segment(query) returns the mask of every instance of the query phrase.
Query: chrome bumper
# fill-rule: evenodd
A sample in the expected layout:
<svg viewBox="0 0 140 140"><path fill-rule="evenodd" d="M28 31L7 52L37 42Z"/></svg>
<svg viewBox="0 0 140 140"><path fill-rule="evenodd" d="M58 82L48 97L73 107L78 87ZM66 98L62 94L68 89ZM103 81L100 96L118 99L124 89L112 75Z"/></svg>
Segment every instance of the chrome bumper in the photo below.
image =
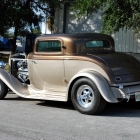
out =
<svg viewBox="0 0 140 140"><path fill-rule="evenodd" d="M123 99L121 100L126 99L128 102L130 98L133 94L134 96L136 92L140 92L140 85L133 85L129 86L125 86L127 87L122 86L116 87L111 87L111 89L114 95L117 99Z"/></svg>

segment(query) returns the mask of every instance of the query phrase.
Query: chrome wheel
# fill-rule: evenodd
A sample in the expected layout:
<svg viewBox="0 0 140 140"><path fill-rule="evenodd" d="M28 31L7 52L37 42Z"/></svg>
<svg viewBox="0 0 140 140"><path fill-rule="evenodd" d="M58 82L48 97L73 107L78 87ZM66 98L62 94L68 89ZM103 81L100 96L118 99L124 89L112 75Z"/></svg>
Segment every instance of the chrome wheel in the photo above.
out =
<svg viewBox="0 0 140 140"><path fill-rule="evenodd" d="M77 91L77 100L80 105L85 108L87 108L91 106L94 101L94 93L91 87L87 85L83 85L79 87Z"/></svg>
<svg viewBox="0 0 140 140"><path fill-rule="evenodd" d="M81 113L86 114L96 114L102 111L104 108L106 104L106 102L102 97L97 87L93 81L91 79L83 77L83 78L78 79L74 84L71 91L71 96L72 102L76 110L77 110Z"/></svg>

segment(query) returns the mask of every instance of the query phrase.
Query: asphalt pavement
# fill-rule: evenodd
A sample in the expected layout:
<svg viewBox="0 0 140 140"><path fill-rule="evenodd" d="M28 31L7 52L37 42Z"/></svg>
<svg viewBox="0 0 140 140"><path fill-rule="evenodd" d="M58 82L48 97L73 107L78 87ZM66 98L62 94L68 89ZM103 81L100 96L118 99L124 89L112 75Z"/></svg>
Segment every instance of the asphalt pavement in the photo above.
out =
<svg viewBox="0 0 140 140"><path fill-rule="evenodd" d="M128 103L112 104L107 104L107 106L103 112L96 116L92 115L87 115L81 114L75 110L71 102L60 102L50 101L32 100L21 98L14 94L10 92L4 100L0 100L0 140L140 140L140 102L132 101Z"/></svg>

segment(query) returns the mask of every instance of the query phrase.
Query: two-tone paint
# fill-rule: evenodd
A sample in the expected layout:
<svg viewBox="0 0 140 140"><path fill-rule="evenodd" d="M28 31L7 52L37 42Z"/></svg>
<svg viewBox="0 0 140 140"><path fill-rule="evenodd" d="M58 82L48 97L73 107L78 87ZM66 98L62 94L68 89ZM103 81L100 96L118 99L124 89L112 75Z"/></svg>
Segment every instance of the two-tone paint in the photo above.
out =
<svg viewBox="0 0 140 140"><path fill-rule="evenodd" d="M126 54L115 53L114 48L114 40L110 36L102 34L90 33L92 34L60 34L46 35L36 38L33 52L29 54L27 58L28 64L29 73L30 85L23 86L18 80L11 75L0 69L0 77L10 89L20 96L27 98L39 99L52 100L66 101L70 98L71 90L73 85L76 80L82 77L87 77L94 81L101 94L106 101L115 103L120 101L120 99L129 99L130 95L136 94L134 93L140 90L140 63L134 58ZM61 52L37 52L37 47L36 43L37 41L53 40L60 41L61 45ZM97 48L93 49L85 47L85 43L92 40L107 40L110 44L109 48Z"/></svg>

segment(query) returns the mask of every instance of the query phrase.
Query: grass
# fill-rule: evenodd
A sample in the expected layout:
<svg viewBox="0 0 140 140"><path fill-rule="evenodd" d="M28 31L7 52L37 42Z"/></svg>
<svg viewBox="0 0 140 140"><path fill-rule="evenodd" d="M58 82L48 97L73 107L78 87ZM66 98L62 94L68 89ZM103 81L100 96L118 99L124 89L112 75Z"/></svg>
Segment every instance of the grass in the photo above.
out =
<svg viewBox="0 0 140 140"><path fill-rule="evenodd" d="M9 72L9 65L7 64L4 69L5 71Z"/></svg>

